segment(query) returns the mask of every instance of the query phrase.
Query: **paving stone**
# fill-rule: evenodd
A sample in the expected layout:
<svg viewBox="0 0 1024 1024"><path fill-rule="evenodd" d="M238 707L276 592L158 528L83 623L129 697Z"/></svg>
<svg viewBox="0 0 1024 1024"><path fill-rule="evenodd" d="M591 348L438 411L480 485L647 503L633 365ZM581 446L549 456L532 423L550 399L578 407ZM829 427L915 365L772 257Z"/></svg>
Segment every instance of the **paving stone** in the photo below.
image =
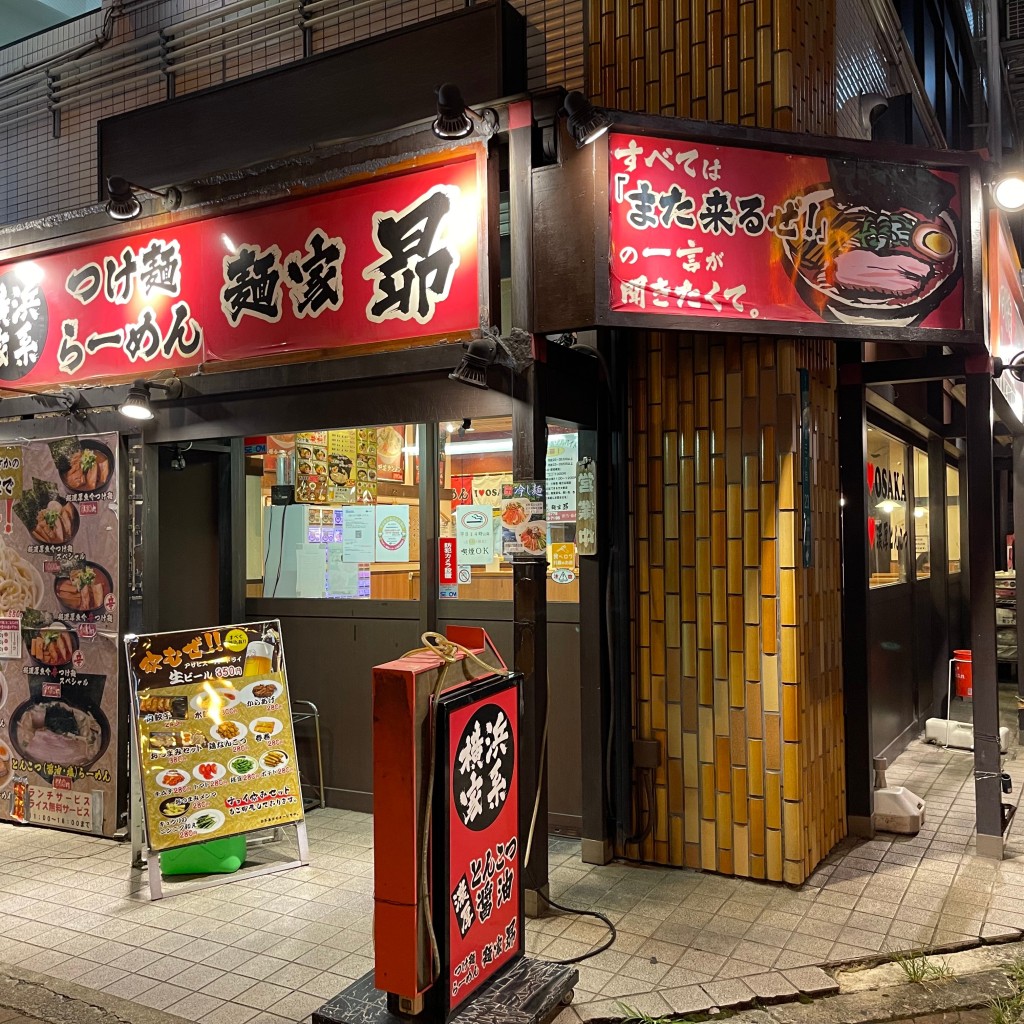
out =
<svg viewBox="0 0 1024 1024"><path fill-rule="evenodd" d="M839 986L835 979L818 967L809 966L784 971L786 977L800 992L813 997L830 995L839 991Z"/></svg>
<svg viewBox="0 0 1024 1024"><path fill-rule="evenodd" d="M748 1005L754 1001L755 995L752 989L743 979L730 979L704 983L702 987L712 1001L713 1005L723 1008L730 1008Z"/></svg>
<svg viewBox="0 0 1024 1024"><path fill-rule="evenodd" d="M760 1003L770 1003L779 1002L797 997L799 990L782 972L773 971L754 975L744 977L744 983L751 988Z"/></svg>
<svg viewBox="0 0 1024 1024"><path fill-rule="evenodd" d="M672 1012L679 1015L699 1014L707 1011L715 1004L701 985L690 985L677 988L661 990L661 994L668 1004Z"/></svg>

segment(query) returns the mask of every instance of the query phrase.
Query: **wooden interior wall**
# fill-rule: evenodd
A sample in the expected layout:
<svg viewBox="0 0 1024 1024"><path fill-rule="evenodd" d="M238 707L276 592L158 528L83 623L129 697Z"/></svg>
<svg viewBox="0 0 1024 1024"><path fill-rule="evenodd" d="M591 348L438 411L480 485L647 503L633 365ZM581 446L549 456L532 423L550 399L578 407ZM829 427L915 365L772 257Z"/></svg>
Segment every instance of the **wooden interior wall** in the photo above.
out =
<svg viewBox="0 0 1024 1024"><path fill-rule="evenodd" d="M644 845L624 852L644 860L772 880L800 883L845 833L843 718L839 624L839 515L834 348L818 343L662 332L650 334L633 352L631 456L636 736L658 739L664 756L656 778L656 829ZM799 368L810 374L810 482L801 480ZM807 485L811 496L811 567L803 567L801 499Z"/></svg>
<svg viewBox="0 0 1024 1024"><path fill-rule="evenodd" d="M802 881L845 833L844 763L840 631L839 500L833 341L636 332L628 339L633 351L631 464L635 736L659 739L663 755L655 784L656 829L643 846L619 851L644 860L794 883ZM587 91L595 102L622 109L777 129L831 133L835 125L834 0L597 0L587 7ZM813 436L812 481L813 567L803 568L799 439L799 368L810 370Z"/></svg>

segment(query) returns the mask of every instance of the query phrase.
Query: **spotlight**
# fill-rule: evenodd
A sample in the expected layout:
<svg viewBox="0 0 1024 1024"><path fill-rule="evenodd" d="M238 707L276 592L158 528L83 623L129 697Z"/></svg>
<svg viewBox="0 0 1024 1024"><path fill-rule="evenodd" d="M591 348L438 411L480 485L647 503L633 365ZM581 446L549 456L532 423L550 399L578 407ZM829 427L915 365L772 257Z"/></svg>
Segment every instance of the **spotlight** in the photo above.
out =
<svg viewBox="0 0 1024 1024"><path fill-rule="evenodd" d="M1024 207L1024 178L1020 171L1011 171L1003 174L994 181L991 186L991 192L993 200L998 207L1005 212L1012 213L1020 212Z"/></svg>
<svg viewBox="0 0 1024 1024"><path fill-rule="evenodd" d="M439 138L445 140L456 140L468 137L477 128L483 137L490 138L498 128L498 114L491 108L484 108L478 113L466 105L458 87L451 83L443 83L434 91L437 98L437 117L432 124L432 132Z"/></svg>
<svg viewBox="0 0 1024 1024"><path fill-rule="evenodd" d="M124 221L133 219L139 215L142 209L142 205L136 193L142 192L159 197L163 200L164 211L174 211L180 206L181 194L177 188L171 187L163 191L155 190L134 184L119 176L109 176L106 181L109 198L105 208L108 216L117 221Z"/></svg>
<svg viewBox="0 0 1024 1024"><path fill-rule="evenodd" d="M498 346L493 337L481 332L465 344L465 353L457 368L448 375L450 379L484 389L488 389L487 379L487 369L497 358Z"/></svg>
<svg viewBox="0 0 1024 1024"><path fill-rule="evenodd" d="M568 131L574 140L578 149L593 142L607 132L611 124L611 119L606 111L594 107L579 90L573 90L567 94L562 108L566 115Z"/></svg>
<svg viewBox="0 0 1024 1024"><path fill-rule="evenodd" d="M124 400L118 408L122 415L138 421L147 421L153 419L150 391L154 388L166 391L169 398L179 397L181 392L181 381L177 378L170 378L167 382L138 380L132 384Z"/></svg>
<svg viewBox="0 0 1024 1024"><path fill-rule="evenodd" d="M460 436L464 436L467 433L473 432L475 429L470 418L464 418L459 428L458 432Z"/></svg>
<svg viewBox="0 0 1024 1024"><path fill-rule="evenodd" d="M186 467L186 462L180 445L175 445L174 452L170 462L170 468L175 471L183 471Z"/></svg>

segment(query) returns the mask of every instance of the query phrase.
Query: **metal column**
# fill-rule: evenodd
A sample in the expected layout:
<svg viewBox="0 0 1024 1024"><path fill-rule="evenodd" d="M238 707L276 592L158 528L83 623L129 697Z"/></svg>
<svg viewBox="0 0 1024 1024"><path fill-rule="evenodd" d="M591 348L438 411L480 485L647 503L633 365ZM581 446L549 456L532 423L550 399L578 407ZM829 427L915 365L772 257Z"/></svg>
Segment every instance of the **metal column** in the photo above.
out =
<svg viewBox="0 0 1024 1024"><path fill-rule="evenodd" d="M548 780L541 747L548 714L546 563L543 559L516 558L513 563L513 588L514 668L523 674L524 712L521 731L521 831L525 839L535 819L535 833L528 861L524 864L526 914L535 917L543 913L543 898L548 894ZM533 293L532 115L522 118L524 105L516 104L509 111L519 126L509 130L511 285L512 326L532 332L534 324ZM513 477L517 480L543 479L545 475L546 435L540 368L536 359L513 380ZM539 354L534 340L534 355Z"/></svg>
<svg viewBox="0 0 1024 1024"><path fill-rule="evenodd" d="M966 380L966 446L967 482L970 498L968 505L968 525L970 634L973 668L974 756L978 855L1002 859L1003 849L1000 773L999 716L995 635L993 457L992 416L992 380L988 357L982 356L968 362Z"/></svg>

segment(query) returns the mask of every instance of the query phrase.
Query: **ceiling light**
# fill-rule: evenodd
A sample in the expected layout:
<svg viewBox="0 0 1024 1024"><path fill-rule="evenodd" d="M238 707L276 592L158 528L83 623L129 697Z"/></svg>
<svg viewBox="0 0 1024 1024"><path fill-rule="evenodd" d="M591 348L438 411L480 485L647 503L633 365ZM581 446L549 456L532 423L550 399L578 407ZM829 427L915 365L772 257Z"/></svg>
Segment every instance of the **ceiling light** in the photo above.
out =
<svg viewBox="0 0 1024 1024"><path fill-rule="evenodd" d="M437 117L432 124L432 132L439 138L445 140L456 140L468 137L476 128L483 137L488 138L498 129L498 114L491 108L483 108L479 113L466 105L458 87L451 83L442 83L435 91L437 102Z"/></svg>
<svg viewBox="0 0 1024 1024"><path fill-rule="evenodd" d="M106 181L109 198L105 208L108 216L117 221L124 221L133 219L139 215L142 209L142 205L136 193L141 192L162 198L164 211L174 211L180 206L181 194L177 188L171 187L163 191L156 190L134 184L119 176L109 176Z"/></svg>
<svg viewBox="0 0 1024 1024"><path fill-rule="evenodd" d="M156 388L167 392L167 397L172 398L180 397L181 391L181 381L177 378L171 378L166 381L153 381L137 380L131 386L124 400L118 408L122 415L138 421L147 421L153 419L153 412L151 404L151 389Z"/></svg>
<svg viewBox="0 0 1024 1024"><path fill-rule="evenodd" d="M611 127L611 119L607 112L592 105L580 91L576 90L567 93L562 110L567 114L567 128L579 149L599 138Z"/></svg>
<svg viewBox="0 0 1024 1024"><path fill-rule="evenodd" d="M1003 174L992 183L991 190L992 197L996 205L1005 212L1015 213L1024 209L1024 176L1018 171L1011 171Z"/></svg>

